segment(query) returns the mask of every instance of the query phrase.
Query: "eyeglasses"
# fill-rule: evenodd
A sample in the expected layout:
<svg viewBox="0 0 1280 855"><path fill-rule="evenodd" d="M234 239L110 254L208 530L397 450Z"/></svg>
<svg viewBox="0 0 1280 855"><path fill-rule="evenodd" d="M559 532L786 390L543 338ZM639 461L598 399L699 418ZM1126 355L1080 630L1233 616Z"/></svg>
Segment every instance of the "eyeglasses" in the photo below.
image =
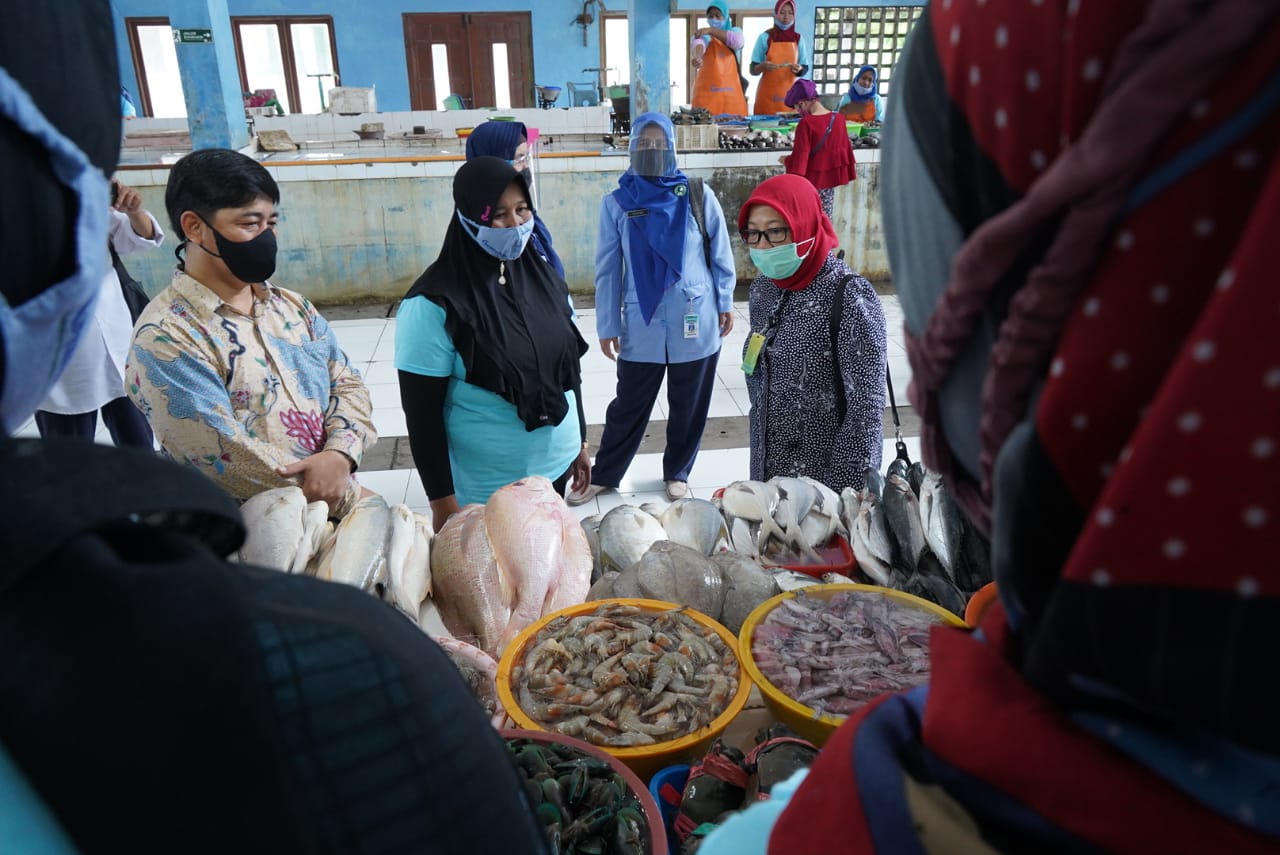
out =
<svg viewBox="0 0 1280 855"><path fill-rule="evenodd" d="M530 161L529 154L525 154L508 161L508 163L517 169L528 166Z"/></svg>
<svg viewBox="0 0 1280 855"><path fill-rule="evenodd" d="M770 228L763 230L741 229L739 233L743 241L749 245L755 246L759 244L762 238L766 238L770 244L779 244L784 242L790 234L790 227L783 226Z"/></svg>

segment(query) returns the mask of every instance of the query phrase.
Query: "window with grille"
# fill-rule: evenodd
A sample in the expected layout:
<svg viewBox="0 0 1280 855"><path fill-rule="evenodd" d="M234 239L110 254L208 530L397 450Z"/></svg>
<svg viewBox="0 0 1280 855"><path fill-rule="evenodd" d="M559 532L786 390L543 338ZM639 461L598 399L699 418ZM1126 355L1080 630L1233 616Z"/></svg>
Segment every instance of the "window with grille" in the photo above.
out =
<svg viewBox="0 0 1280 855"><path fill-rule="evenodd" d="M923 12L923 5L898 5L900 6L818 7L815 11L815 25L812 78L821 93L835 95L847 93L858 67L869 63L878 69L878 91L882 97L888 94L893 71L908 33Z"/></svg>

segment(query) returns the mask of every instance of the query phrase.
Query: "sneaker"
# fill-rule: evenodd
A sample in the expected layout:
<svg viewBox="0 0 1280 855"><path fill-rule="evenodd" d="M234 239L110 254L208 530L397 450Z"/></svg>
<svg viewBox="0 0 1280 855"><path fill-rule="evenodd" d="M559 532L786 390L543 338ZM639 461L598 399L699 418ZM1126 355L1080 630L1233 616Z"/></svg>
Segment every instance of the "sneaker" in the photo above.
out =
<svg viewBox="0 0 1280 855"><path fill-rule="evenodd" d="M575 507L579 506L593 499L601 493L612 488L594 484L590 484L582 492L575 492L571 491L565 498L566 503L570 506Z"/></svg>
<svg viewBox="0 0 1280 855"><path fill-rule="evenodd" d="M669 501L675 501L679 499L688 497L689 493L687 482L674 480L665 481L665 493Z"/></svg>

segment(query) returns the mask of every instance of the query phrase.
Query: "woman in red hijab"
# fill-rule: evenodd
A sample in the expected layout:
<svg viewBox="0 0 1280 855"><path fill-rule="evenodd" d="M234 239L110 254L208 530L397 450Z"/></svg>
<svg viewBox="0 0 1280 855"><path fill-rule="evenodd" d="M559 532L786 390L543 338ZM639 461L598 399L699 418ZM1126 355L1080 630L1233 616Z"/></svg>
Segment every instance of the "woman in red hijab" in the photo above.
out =
<svg viewBox="0 0 1280 855"><path fill-rule="evenodd" d="M882 416L885 394L886 347L885 322L878 295L867 280L853 272L833 251L838 243L830 220L822 211L817 190L806 178L785 174L761 182L738 213L740 233L760 274L750 285L750 333L743 354L750 402L750 471L752 479L763 480L776 476L810 476L839 492L845 487L862 488L864 470L880 466L883 436Z"/></svg>
<svg viewBox="0 0 1280 855"><path fill-rule="evenodd" d="M935 629L929 686L873 702L836 732L768 835L769 853L936 852L1280 852L1280 731L1275 724L1276 628L1280 615L1280 345L1273 331L1280 319L1273 255L1280 224L1280 4L1151 0L1138 4L957 0L925 10L893 75L901 106L888 130L882 176L886 237L905 320L926 464L943 474L991 539L1000 602L987 611L977 632Z"/></svg>

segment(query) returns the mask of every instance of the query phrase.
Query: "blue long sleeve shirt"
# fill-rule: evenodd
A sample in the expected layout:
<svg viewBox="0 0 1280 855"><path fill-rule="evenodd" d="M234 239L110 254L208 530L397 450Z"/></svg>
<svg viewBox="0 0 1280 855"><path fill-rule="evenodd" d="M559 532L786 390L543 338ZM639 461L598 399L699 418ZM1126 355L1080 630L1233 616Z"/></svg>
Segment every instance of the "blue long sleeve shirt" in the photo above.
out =
<svg viewBox="0 0 1280 855"><path fill-rule="evenodd" d="M702 236L691 210L686 219L682 279L667 289L649 324L645 325L633 282L627 272L631 269L629 240L624 239L629 220L611 193L602 202L595 264L597 332L600 339L621 338L621 358L628 361L665 364L696 361L714 354L720 349L719 313L732 311L736 272L730 238L721 207L711 187L704 184L704 213L707 232L711 240L711 270L706 263ZM685 338L684 315L698 315L697 336Z"/></svg>

